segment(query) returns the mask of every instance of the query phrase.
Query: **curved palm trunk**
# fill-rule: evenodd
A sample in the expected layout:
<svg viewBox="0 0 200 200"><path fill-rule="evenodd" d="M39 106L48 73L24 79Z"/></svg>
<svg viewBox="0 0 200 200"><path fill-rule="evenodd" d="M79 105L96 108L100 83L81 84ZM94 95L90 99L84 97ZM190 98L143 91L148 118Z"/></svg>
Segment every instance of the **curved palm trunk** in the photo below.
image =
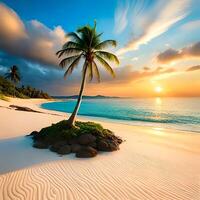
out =
<svg viewBox="0 0 200 200"><path fill-rule="evenodd" d="M82 100L82 96L85 85L86 79L87 66L86 66L83 73L83 77L80 90L77 102L73 112L67 121L67 125L70 127L74 126L75 124L75 119L77 114Z"/></svg>
<svg viewBox="0 0 200 200"><path fill-rule="evenodd" d="M15 96L16 85L14 81L13 86L14 84L13 96L14 98Z"/></svg>

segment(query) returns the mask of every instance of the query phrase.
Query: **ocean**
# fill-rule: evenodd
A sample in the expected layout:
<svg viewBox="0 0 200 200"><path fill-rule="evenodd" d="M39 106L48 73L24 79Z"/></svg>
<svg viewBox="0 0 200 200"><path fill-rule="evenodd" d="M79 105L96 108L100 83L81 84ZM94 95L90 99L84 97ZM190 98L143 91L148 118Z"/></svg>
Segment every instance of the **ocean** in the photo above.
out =
<svg viewBox="0 0 200 200"><path fill-rule="evenodd" d="M106 98L104 99L83 99L81 106L79 110L78 115L80 115L104 119L114 121L118 123L123 123L127 124L145 126L149 126L159 128L166 128L196 132L200 132L200 98L139 98ZM46 109L70 113L73 111L76 101L77 100L71 99L58 102L45 103L40 106Z"/></svg>

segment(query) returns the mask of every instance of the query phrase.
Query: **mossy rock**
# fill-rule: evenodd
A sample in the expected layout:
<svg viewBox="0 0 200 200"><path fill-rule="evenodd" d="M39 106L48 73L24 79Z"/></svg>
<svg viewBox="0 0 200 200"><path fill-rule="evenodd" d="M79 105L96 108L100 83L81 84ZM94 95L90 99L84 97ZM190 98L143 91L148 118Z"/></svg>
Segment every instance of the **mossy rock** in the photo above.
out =
<svg viewBox="0 0 200 200"><path fill-rule="evenodd" d="M69 145L65 145L61 147L60 147L57 152L57 153L61 155L65 155L71 153L71 146Z"/></svg>
<svg viewBox="0 0 200 200"><path fill-rule="evenodd" d="M33 147L40 149L47 149L48 148L48 144L45 143L41 141L35 141L33 145Z"/></svg>
<svg viewBox="0 0 200 200"><path fill-rule="evenodd" d="M85 150L84 148L89 151L88 149L98 151L114 151L119 149L119 145L122 143L122 139L117 136L111 131L103 128L100 124L92 122L83 122L77 121L73 127L69 128L67 125L67 121L65 120L59 122L48 127L42 129L38 132L34 131L28 136L31 136L34 142L34 147L37 148L48 148L52 151L63 155L70 153L76 153L80 151L80 149ZM43 147L39 144L44 144L44 147ZM62 146L67 146L66 148ZM93 155L96 156L95 153ZM90 156L88 157L94 157Z"/></svg>
<svg viewBox="0 0 200 200"><path fill-rule="evenodd" d="M97 150L91 147L83 147L76 153L76 157L81 158L88 158L95 157L97 154Z"/></svg>
<svg viewBox="0 0 200 200"><path fill-rule="evenodd" d="M72 144L71 147L71 151L72 153L76 153L80 150L82 146L78 144Z"/></svg>

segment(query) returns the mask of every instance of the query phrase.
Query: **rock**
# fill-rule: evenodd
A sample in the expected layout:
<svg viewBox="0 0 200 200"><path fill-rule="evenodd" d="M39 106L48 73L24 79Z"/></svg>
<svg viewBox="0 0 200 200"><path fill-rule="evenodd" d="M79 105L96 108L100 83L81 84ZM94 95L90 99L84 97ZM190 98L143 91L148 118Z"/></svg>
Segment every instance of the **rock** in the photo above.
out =
<svg viewBox="0 0 200 200"><path fill-rule="evenodd" d="M78 152L81 148L81 145L77 144L72 144L71 147L71 152L74 153Z"/></svg>
<svg viewBox="0 0 200 200"><path fill-rule="evenodd" d="M70 145L65 145L61 147L57 150L57 153L62 155L69 154L71 152L71 148Z"/></svg>
<svg viewBox="0 0 200 200"><path fill-rule="evenodd" d="M69 139L68 143L71 145L74 144L78 144L78 139L76 138L73 138Z"/></svg>
<svg viewBox="0 0 200 200"><path fill-rule="evenodd" d="M35 143L34 141L33 147L41 149L47 149L48 147L49 146L45 143L41 141L36 141Z"/></svg>
<svg viewBox="0 0 200 200"><path fill-rule="evenodd" d="M38 134L38 132L36 131L31 132L28 136L34 136Z"/></svg>
<svg viewBox="0 0 200 200"><path fill-rule="evenodd" d="M97 149L101 151L107 151L109 149L109 145L107 141L105 140L100 140L97 144Z"/></svg>
<svg viewBox="0 0 200 200"><path fill-rule="evenodd" d="M115 151L119 149L119 144L117 142L110 140L100 140L97 144L97 149L101 151L109 151L107 152L111 151Z"/></svg>
<svg viewBox="0 0 200 200"><path fill-rule="evenodd" d="M15 110L22 111L33 112L42 113L39 111L37 111L27 107L24 107L15 105L11 105L8 107L14 108Z"/></svg>
<svg viewBox="0 0 200 200"><path fill-rule="evenodd" d="M117 138L118 145L119 144L120 144L124 141L120 138Z"/></svg>
<svg viewBox="0 0 200 200"><path fill-rule="evenodd" d="M95 157L97 154L97 150L91 147L83 147L76 153L76 157L81 158L86 158Z"/></svg>
<svg viewBox="0 0 200 200"><path fill-rule="evenodd" d="M119 144L117 142L111 141L109 144L109 151L114 151L119 150Z"/></svg>
<svg viewBox="0 0 200 200"><path fill-rule="evenodd" d="M67 144L65 141L62 141L58 142L54 144L50 147L50 150L54 152L58 152L59 149Z"/></svg>
<svg viewBox="0 0 200 200"><path fill-rule="evenodd" d="M79 144L84 145L88 145L96 141L96 137L91 134L84 134L80 136L79 135L78 142Z"/></svg>
<svg viewBox="0 0 200 200"><path fill-rule="evenodd" d="M40 133L36 133L38 134L33 134L32 137L34 141L43 141L44 140L44 136Z"/></svg>
<svg viewBox="0 0 200 200"><path fill-rule="evenodd" d="M94 148L98 147L97 146L96 142L92 142L94 143L91 143L88 145Z"/></svg>

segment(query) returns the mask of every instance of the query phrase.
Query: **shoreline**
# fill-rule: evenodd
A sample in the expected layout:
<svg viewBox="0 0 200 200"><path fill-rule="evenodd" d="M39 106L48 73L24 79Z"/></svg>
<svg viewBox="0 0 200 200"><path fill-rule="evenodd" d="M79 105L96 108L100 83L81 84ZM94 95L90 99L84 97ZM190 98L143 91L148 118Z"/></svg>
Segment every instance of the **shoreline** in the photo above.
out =
<svg viewBox="0 0 200 200"><path fill-rule="evenodd" d="M33 148L31 139L24 136L33 131L50 125L66 118L67 114L42 109L37 106L47 100L35 99L11 99L11 102L4 102L0 100L0 112L0 160L2 161L0 167L0 199L5 200L20 199L25 199L44 200L42 199L81 200L89 199L100 200L119 200L123 199L130 200L152 200L156 199L163 200L200 200L200 194L199 170L200 166L200 135L181 131L152 129L153 128L128 125L104 121L100 123L106 128L110 129L125 140L120 146L120 150L115 152L107 153L100 153L97 157L90 159L80 159L76 158L72 155L59 156L51 152L47 149L42 150ZM38 113L21 111L17 111L13 109L7 109L10 104L19 105L29 107L47 113ZM49 113L59 114L59 116L47 114ZM88 117L83 119L87 121Z"/></svg>
<svg viewBox="0 0 200 200"><path fill-rule="evenodd" d="M183 134L193 134L195 133L200 134L200 132L198 131L183 130L172 128L155 127L153 126L134 124L125 123L125 120L118 120L100 117L87 116L81 115L77 115L77 120L88 121L94 121L98 123L111 124L109 123L114 124L127 126L135 128L142 128L146 130L153 130L158 131L169 132L167 133L174 131L172 132ZM60 100L54 99L49 100L47 99L37 99L29 98L31 99L26 99L14 98L10 97L8 98L12 101L4 101L4 103L8 105L14 103L14 101L16 105L21 105L21 101L24 102L31 102L28 104L29 108L34 109L37 111L42 112L38 114L43 114L47 115L51 114L56 115L61 117L65 117L66 120L71 113L64 112L58 111L42 108L42 104L47 103L56 102L60 102ZM0 100L0 107L1 109L1 104L2 100ZM24 111L19 111L22 112Z"/></svg>
<svg viewBox="0 0 200 200"><path fill-rule="evenodd" d="M182 129L178 127L160 127L164 124L161 123L161 124L155 122L155 124L149 122L149 124L146 124L144 125L145 122L141 121L134 121L134 122L127 120L114 119L102 117L94 116L83 115L85 114L81 115L77 115L77 118L83 120L91 120L96 121L100 123L104 122L105 121L109 123L114 123L131 126L137 127L148 128L153 128L153 130L156 126L156 129L159 129L171 131L183 132L193 134L200 134L200 130ZM58 99L57 101L55 98L55 100L47 102L42 103L38 105L39 107L40 108L49 111L53 111L58 112L63 114L64 113L68 115L72 114L70 113L59 111L48 109L42 107L42 104L48 103L61 102L65 101L67 100L62 100ZM74 100L73 98L72 100Z"/></svg>

